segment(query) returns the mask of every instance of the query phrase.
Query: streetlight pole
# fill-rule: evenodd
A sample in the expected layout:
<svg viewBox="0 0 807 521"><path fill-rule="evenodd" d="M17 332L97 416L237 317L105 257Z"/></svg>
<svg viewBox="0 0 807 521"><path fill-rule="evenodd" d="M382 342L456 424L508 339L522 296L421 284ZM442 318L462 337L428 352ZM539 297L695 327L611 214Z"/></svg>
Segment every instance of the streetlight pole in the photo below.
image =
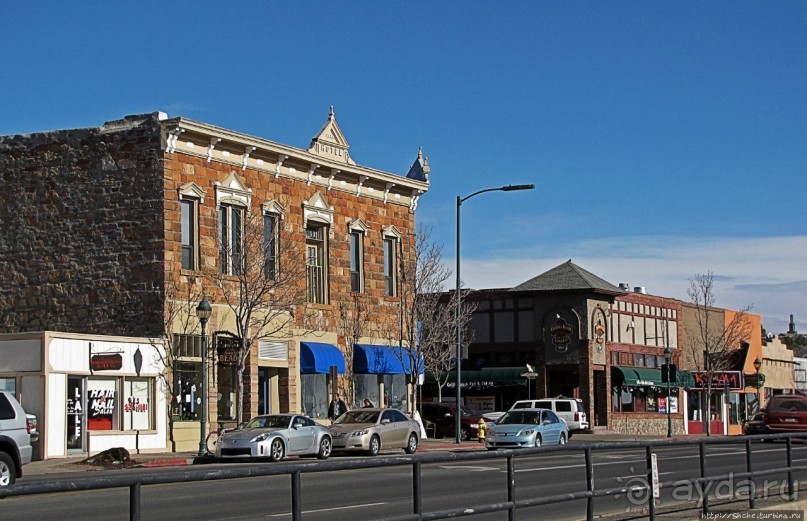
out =
<svg viewBox="0 0 807 521"><path fill-rule="evenodd" d="M198 456L203 457L207 455L206 438L207 408L207 363L206 359L207 349L207 344L205 330L206 324L212 313L212 307L204 296L203 299L196 308L196 313L201 325L202 345L202 377L200 393L201 403L200 434L200 438Z"/></svg>
<svg viewBox="0 0 807 521"><path fill-rule="evenodd" d="M672 350L668 345L664 351L667 364L667 405L666 409L667 415L667 436L668 438L672 437L671 402L671 385L672 373L671 369L672 365Z"/></svg>
<svg viewBox="0 0 807 521"><path fill-rule="evenodd" d="M501 187L484 189L473 193L465 197L457 196L456 203L456 315L456 392L455 431L455 443L460 445L461 441L461 372L462 350L462 325L461 321L462 311L462 301L460 267L460 224L461 206L463 202L473 197L482 193L494 191L508 191L529 190L534 189L534 184L526 185L509 185Z"/></svg>
<svg viewBox="0 0 807 521"><path fill-rule="evenodd" d="M757 404L757 413L761 410L760 385L759 377L760 375L760 369L762 365L762 362L758 356L753 363L755 370L756 374L756 378Z"/></svg>

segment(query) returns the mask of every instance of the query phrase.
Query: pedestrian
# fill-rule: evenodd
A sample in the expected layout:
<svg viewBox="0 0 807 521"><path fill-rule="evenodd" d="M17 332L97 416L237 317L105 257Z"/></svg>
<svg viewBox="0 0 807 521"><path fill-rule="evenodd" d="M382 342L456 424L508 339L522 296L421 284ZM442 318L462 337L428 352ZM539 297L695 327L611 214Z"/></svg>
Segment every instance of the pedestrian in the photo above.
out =
<svg viewBox="0 0 807 521"><path fill-rule="evenodd" d="M329 406L328 411L328 418L333 421L344 413L348 411L348 409L344 401L340 397L338 393L334 393L333 398Z"/></svg>
<svg viewBox="0 0 807 521"><path fill-rule="evenodd" d="M369 399L365 398L363 404L363 408L372 408L374 407L372 403Z"/></svg>

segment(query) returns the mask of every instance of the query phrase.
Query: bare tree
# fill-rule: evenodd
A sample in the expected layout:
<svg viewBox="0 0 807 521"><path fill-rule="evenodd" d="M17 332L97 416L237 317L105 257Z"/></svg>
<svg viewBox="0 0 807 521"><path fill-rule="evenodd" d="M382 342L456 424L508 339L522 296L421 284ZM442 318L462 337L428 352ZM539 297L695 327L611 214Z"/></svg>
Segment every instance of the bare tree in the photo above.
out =
<svg viewBox="0 0 807 521"><path fill-rule="evenodd" d="M353 369L354 351L354 345L360 342L361 338L367 335L371 311L366 295L355 293L345 294L337 300L338 313L336 327L337 333L345 346L343 353L345 360L345 375L340 381L340 394L350 406L355 406Z"/></svg>
<svg viewBox="0 0 807 521"><path fill-rule="evenodd" d="M180 389L176 388L176 381L175 373L178 357L183 355L192 356L197 353L182 353L183 342L199 329L199 323L195 313L195 307L201 299L200 282L192 276L183 283L175 270L169 269L166 274L164 293L164 309L160 343L152 341L157 358L155 362L157 366L162 368L159 377L166 397L169 434L172 451L176 451L175 426L176 415L174 409L181 395Z"/></svg>
<svg viewBox="0 0 807 521"><path fill-rule="evenodd" d="M307 298L306 283L306 261L299 238L282 226L283 220L276 219L277 233L265 229L264 216L259 212L253 212L245 217L238 240L220 242L221 255L219 269L205 274L222 296L235 325L238 348L236 367L236 420L240 423L243 418L244 396L244 373L248 356L255 345L263 338L290 338L295 331L299 333L306 330L315 318L305 315ZM219 323L224 323L228 317L222 317Z"/></svg>
<svg viewBox="0 0 807 521"><path fill-rule="evenodd" d="M710 417L713 374L730 369L733 354L753 333L753 325L746 317L751 308L747 306L736 312L727 324L724 310L715 307L716 297L714 291L714 276L711 271L704 275L698 274L690 282L690 287L687 293L695 310L696 329L689 331L687 346L693 361L706 374L706 399L704 413L706 434L710 436Z"/></svg>
<svg viewBox="0 0 807 521"><path fill-rule="evenodd" d="M407 401L411 413L414 409L419 381L417 375L425 369L437 379L440 397L450 375L450 370L455 360L456 302L455 292L443 294L445 284L452 273L443 262L442 245L431 242L431 227L419 225L414 240L413 255L406 258L402 255L400 265L401 287L398 326L390 325L386 331L398 333L399 343L408 345L409 349L394 351L407 369L411 371L410 379L412 394ZM472 305L464 308L461 320L462 327L467 328L473 309ZM470 344L471 336L466 334L465 340Z"/></svg>

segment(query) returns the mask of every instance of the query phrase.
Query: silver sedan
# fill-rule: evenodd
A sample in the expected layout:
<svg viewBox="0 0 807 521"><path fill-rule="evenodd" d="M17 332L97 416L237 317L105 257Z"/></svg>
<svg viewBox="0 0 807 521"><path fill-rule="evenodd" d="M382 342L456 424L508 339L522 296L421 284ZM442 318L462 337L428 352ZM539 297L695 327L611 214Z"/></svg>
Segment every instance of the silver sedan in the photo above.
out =
<svg viewBox="0 0 807 521"><path fill-rule="evenodd" d="M346 450L350 451L357 450L368 452L372 456L378 455L382 448L403 448L408 455L416 452L420 437L420 425L397 409L385 408L364 408L346 412L337 418L329 428L333 439L333 449L337 451Z"/></svg>
<svg viewBox="0 0 807 521"><path fill-rule="evenodd" d="M332 450L332 439L329 430L304 415L294 414L259 415L237 429L223 433L216 444L216 457L221 458L267 458L272 461L278 461L287 456L316 456L320 459L328 459Z"/></svg>

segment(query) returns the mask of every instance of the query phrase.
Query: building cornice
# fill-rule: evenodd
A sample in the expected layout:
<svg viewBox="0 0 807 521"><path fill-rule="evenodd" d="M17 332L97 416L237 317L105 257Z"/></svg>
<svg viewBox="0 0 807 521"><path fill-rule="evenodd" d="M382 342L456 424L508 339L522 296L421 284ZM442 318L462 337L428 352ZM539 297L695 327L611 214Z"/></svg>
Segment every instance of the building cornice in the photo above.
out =
<svg viewBox="0 0 807 521"><path fill-rule="evenodd" d="M418 198L429 189L429 183L359 165L343 163L313 154L308 151L204 123L183 118L161 120L163 149L167 154L180 153L226 164L242 170L249 169L277 177L290 178L311 185L321 186L327 191L336 190L395 204L408 205L414 210Z"/></svg>

